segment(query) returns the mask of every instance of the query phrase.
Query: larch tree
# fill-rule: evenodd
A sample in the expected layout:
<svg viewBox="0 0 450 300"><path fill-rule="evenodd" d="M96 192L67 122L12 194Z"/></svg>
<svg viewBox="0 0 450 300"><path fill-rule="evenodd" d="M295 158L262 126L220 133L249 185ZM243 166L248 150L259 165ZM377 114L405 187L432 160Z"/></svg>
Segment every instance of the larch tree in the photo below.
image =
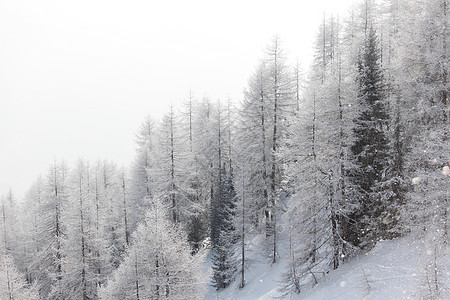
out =
<svg viewBox="0 0 450 300"><path fill-rule="evenodd" d="M402 63L405 68L415 67L410 71L409 78L405 78L402 87L406 97L411 100L410 105L414 107L414 120L410 120L413 133L411 140L411 149L405 162L409 175L410 182L406 205L403 211L402 220L407 229L417 235L426 245L432 255L427 256L424 275L423 297L430 298L444 297L446 288L442 281L442 276L446 271L445 260L449 258L444 249L448 246L449 200L449 174L448 169L450 158L448 150L449 142L448 138L450 113L448 98L449 84L448 79L449 59L448 38L450 31L448 24L449 5L448 0L433 0L413 5L416 17L414 30L403 33L412 41L408 54L403 58Z"/></svg>
<svg viewBox="0 0 450 300"><path fill-rule="evenodd" d="M271 125L270 131L271 141L271 160L269 201L265 210L266 226L266 230L272 237L272 259L275 264L277 257L277 218L276 214L277 210L277 203L283 193L283 188L281 184L283 169L283 164L279 157L280 147L284 140L286 134L287 120L294 110L295 104L293 97L293 81L281 44L279 37L275 36L266 53L267 57L266 59L268 68L268 83L267 92L270 104L269 108Z"/></svg>
<svg viewBox="0 0 450 300"><path fill-rule="evenodd" d="M123 229L122 214L122 205L123 199L122 184L117 166L114 162L103 161L101 171L101 175L100 179L101 185L101 203L103 203L103 220L104 224L103 229L105 237L107 241L107 246L110 252L110 264L113 269L117 268L121 260L125 245L125 233Z"/></svg>
<svg viewBox="0 0 450 300"><path fill-rule="evenodd" d="M102 288L99 299L157 299L161 298L180 299L198 299L204 296L204 288L206 280L202 267L203 256L199 254L192 256L187 239L178 226L172 222L173 216L171 206L166 204L166 200L160 197L153 197L151 207L147 212L146 216L133 235L133 243L127 251L124 261L113 274L106 287Z"/></svg>
<svg viewBox="0 0 450 300"><path fill-rule="evenodd" d="M81 159L73 170L69 179L70 185L70 192L68 210L67 208L66 237L67 237L63 246L65 254L65 263L67 266L63 282L65 293L65 298L70 299L78 298L81 299L90 299L96 296L97 280L96 282L94 261L91 258L90 252L91 248L90 244L93 239L90 233L89 227L91 220L88 214L91 204L89 194L89 165Z"/></svg>
<svg viewBox="0 0 450 300"><path fill-rule="evenodd" d="M91 239L89 247L92 263L96 272L91 276L95 277L96 282L96 286L100 286L105 283L106 279L112 271L113 267L113 251L116 247L111 247L111 227L109 223L111 213L110 204L108 204L108 190L110 180L114 179L114 174L110 174L108 170L108 162L97 160L93 168L90 168L92 173L90 176L91 179L85 184L89 185L85 193L88 201L93 208L89 213L89 230L91 235Z"/></svg>
<svg viewBox="0 0 450 300"><path fill-rule="evenodd" d="M65 255L63 246L65 241L65 233L67 217L65 215L69 193L68 188L68 169L65 163L58 163L55 161L50 168L46 178L45 185L44 198L37 212L40 217L40 223L38 227L39 244L38 246L39 252L33 265L33 269L37 276L37 283L40 295L44 298L50 297L56 299L62 299L66 296L63 287L63 283L65 271L64 259Z"/></svg>
<svg viewBox="0 0 450 300"><path fill-rule="evenodd" d="M244 181L245 185L247 207L252 210L251 219L253 226L259 230L261 227L261 219L263 218L264 210L268 203L269 191L269 181L270 147L268 131L269 127L268 98L266 91L267 81L267 73L264 62L261 62L255 70L254 74L249 79L248 87L244 92L244 98L240 112L240 122L238 125L238 136L239 152L243 162L246 161L248 164L246 175L250 177Z"/></svg>
<svg viewBox="0 0 450 300"><path fill-rule="evenodd" d="M266 54L263 60L259 65L250 79L245 95L241 111L241 122L238 127L239 129L240 151L243 155L248 154L247 159L251 161L251 169L248 173L250 177L247 181L248 199L249 207L253 206L253 223L256 228L261 228L261 219L265 224L265 230L268 241L267 245L270 250L270 257L274 263L277 259L277 229L276 220L277 202L285 195L281 183L283 171L283 163L280 157L280 146L285 141L288 116L295 113L296 103L294 89L294 81L281 46L279 38L275 37L272 42L267 48Z"/></svg>
<svg viewBox="0 0 450 300"><path fill-rule="evenodd" d="M190 216L192 206L186 194L186 174L185 165L186 161L184 159L186 155L185 142L185 136L182 134L180 120L171 107L169 114L165 115L158 129L157 150L156 156L155 169L149 170L149 174L155 177L155 191L159 194L166 198L165 202L170 203L172 218L173 223L186 222Z"/></svg>
<svg viewBox="0 0 450 300"><path fill-rule="evenodd" d="M15 254L17 258L22 258L18 256L23 255L20 239L23 233L19 226L19 222L20 208L17 202L18 201L11 190L2 198L1 206L2 228L3 238L1 241L7 254Z"/></svg>
<svg viewBox="0 0 450 300"><path fill-rule="evenodd" d="M0 198L0 269L0 299L26 299L35 300L40 299L36 286L30 286L27 282L25 276L18 270L12 254L14 254L13 243L17 242L14 238L13 232L19 225L12 223L15 215L11 215L11 207L13 199L11 190L6 196Z"/></svg>
<svg viewBox="0 0 450 300"><path fill-rule="evenodd" d="M147 116L141 124L136 135L136 142L137 146L135 159L130 169L130 177L129 200L131 209L129 212L129 216L130 233L134 230L138 223L143 217L143 215L148 207L148 202L153 194L155 187L154 188L153 178L148 174L148 170L154 167L154 153L156 146L156 127L155 123L151 117Z"/></svg>
<svg viewBox="0 0 450 300"><path fill-rule="evenodd" d="M316 284L322 276L332 269L338 268L345 255L345 242L343 238L342 221L346 215L345 205L346 199L346 184L347 147L350 121L348 115L346 85L341 78L343 74L341 57L342 45L339 21L332 17L324 19L316 40L316 56L303 94L298 113L288 119L287 137L281 148L281 155L285 163L284 180L290 199L284 219L284 231L289 241L289 261L283 276L283 293L298 293L308 286Z"/></svg>
<svg viewBox="0 0 450 300"><path fill-rule="evenodd" d="M122 208L121 206L122 213L121 217L123 224L123 234L125 238L125 246L129 246L130 242L130 236L129 213L130 209L129 200L129 179L126 172L124 168L122 166L122 168L119 175L120 187L122 202Z"/></svg>
<svg viewBox="0 0 450 300"><path fill-rule="evenodd" d="M25 277L17 268L11 255L0 251L0 299L23 299L36 300L41 299L39 295L38 290L35 286L31 286L26 282Z"/></svg>
<svg viewBox="0 0 450 300"><path fill-rule="evenodd" d="M188 137L188 142L189 146L185 158L185 167L189 172L185 186L186 197L192 205L192 210L189 218L187 224L188 239L194 253L199 251L203 242L209 237L208 223L207 202L204 196L205 192L203 190L204 186L202 178L202 170L200 162L201 150L205 149L197 145L203 144L204 136L202 136L202 124L204 117L201 103L194 96L192 91L190 91L187 99L184 104L184 107L181 113L181 124L183 134Z"/></svg>
<svg viewBox="0 0 450 300"><path fill-rule="evenodd" d="M23 207L28 209L23 209L23 213L20 214L21 222L24 233L23 237L26 242L24 246L25 250L21 258L25 267L26 278L29 283L33 283L36 281L39 274L33 265L40 250L41 245L40 240L40 231L41 217L39 213L42 204L44 200L45 194L44 178L40 175L37 179L26 193L24 197Z"/></svg>
<svg viewBox="0 0 450 300"><path fill-rule="evenodd" d="M222 212L221 213L224 204L227 200L227 196L224 190L227 184L224 180L227 175L224 168L226 168L227 162L229 163L231 158L227 158L229 147L227 146L228 140L226 124L226 117L225 112L220 102L215 106L212 117L217 121L212 124L211 133L213 134L212 155L212 162L211 160L212 168L212 187L210 209L211 210L210 215L211 239L212 245L215 247L219 240L223 230L224 230L223 223L224 222Z"/></svg>
<svg viewBox="0 0 450 300"><path fill-rule="evenodd" d="M193 136L194 142L193 146L195 163L195 180L197 184L195 188L196 201L194 207L196 212L195 219L199 226L198 237L206 235L210 237L212 245L216 244L220 231L217 221L217 205L220 203L221 169L224 163L230 160L229 156L230 150L228 131L229 129L226 121L227 115L219 101L216 105L206 97L197 103L193 119ZM190 178L193 178L191 174Z"/></svg>

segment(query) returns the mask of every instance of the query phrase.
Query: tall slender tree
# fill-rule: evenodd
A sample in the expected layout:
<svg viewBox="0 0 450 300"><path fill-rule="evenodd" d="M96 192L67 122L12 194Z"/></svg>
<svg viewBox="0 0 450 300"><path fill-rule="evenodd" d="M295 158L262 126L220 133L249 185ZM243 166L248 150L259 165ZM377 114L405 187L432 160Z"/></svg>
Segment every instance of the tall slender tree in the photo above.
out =
<svg viewBox="0 0 450 300"><path fill-rule="evenodd" d="M217 216L216 225L218 228L218 237L213 249L214 253L212 261L213 261L213 268L214 272L213 277L213 286L219 290L227 287L230 285L236 274L237 267L234 255L235 252L234 245L237 240L236 230L234 224L234 220L236 212L236 204L237 196L234 188L232 168L227 171L226 170L225 162L224 165L221 169L221 173L220 198L215 209Z"/></svg>
<svg viewBox="0 0 450 300"><path fill-rule="evenodd" d="M388 217L388 207L391 196L384 183L388 180L387 176L389 149L389 141L386 133L388 129L389 117L386 106L385 85L380 62L380 50L376 33L371 26L368 30L364 46L358 62L358 78L359 88L358 93L359 111L354 128L355 140L351 148L355 161L355 167L351 171L352 180L356 187L353 199L357 206L351 218L354 222L350 226L347 236L350 242L357 246L371 248L383 234L383 224L378 221Z"/></svg>
<svg viewBox="0 0 450 300"><path fill-rule="evenodd" d="M149 200L153 194L155 189L153 181L155 179L148 175L148 170L154 168L154 160L156 145L156 127L155 123L151 117L147 116L141 124L136 135L136 141L137 147L135 160L132 165L130 172L130 207L131 207L129 220L130 232L134 230L138 223L143 217L144 212L148 207Z"/></svg>

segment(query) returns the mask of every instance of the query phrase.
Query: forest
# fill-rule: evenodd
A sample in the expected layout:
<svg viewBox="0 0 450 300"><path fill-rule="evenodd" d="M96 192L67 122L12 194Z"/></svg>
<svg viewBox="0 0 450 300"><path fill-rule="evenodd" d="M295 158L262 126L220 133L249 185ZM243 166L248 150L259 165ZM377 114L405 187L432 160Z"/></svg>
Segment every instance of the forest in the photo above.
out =
<svg viewBox="0 0 450 300"><path fill-rule="evenodd" d="M439 299L448 288L443 284L445 253L448 248L450 165L449 138L450 120L449 97L448 0L360 0L344 17L325 14L316 36L314 62L309 70L301 70L300 63L292 64L283 47L282 33L270 41L249 78L241 101L215 101L188 91L183 107L172 107L159 123L147 115L136 133L136 153L132 164L125 169L107 160L89 161L81 159L74 165L55 159L43 175L32 184L22 199L12 192L1 196L0 241L0 299L204 299L209 288L219 291L238 281L241 289L246 288L246 272L253 267L248 257L249 242L258 235L263 242L253 246L263 250L267 264L284 263L284 273L279 288L285 296L298 296L354 257L371 250L380 241L411 235L423 240L434 249L425 272L428 279L423 288L423 298ZM280 243L288 246L288 255L280 256Z"/></svg>

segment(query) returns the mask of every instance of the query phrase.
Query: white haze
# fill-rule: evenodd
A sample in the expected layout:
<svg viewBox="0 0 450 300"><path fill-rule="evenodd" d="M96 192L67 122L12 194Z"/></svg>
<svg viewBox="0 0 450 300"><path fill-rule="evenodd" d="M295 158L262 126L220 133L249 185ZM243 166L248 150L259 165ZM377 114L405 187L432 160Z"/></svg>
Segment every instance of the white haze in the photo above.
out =
<svg viewBox="0 0 450 300"><path fill-rule="evenodd" d="M191 89L196 98L207 96L213 99L240 101L249 76L263 54L264 48L275 34L279 35L290 58L297 58L305 69L312 59L312 43L325 11L343 13L351 4L352 0L340 1L327 0L305 1L137 1L47 1L0 0L0 194L5 194L10 189L20 197L38 176L45 173L53 159L64 159L71 163L82 157L89 160L106 159L127 167L134 157L134 138L139 124L148 113L157 119L167 111L171 103L178 108Z"/></svg>

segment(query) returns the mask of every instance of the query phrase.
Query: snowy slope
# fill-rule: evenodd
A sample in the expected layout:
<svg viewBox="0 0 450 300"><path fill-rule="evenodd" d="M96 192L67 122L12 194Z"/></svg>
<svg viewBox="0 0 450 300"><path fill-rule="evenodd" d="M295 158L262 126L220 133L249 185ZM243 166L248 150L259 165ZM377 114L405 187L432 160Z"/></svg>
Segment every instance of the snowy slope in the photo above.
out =
<svg viewBox="0 0 450 300"><path fill-rule="evenodd" d="M367 254L354 259L337 270L332 272L313 289L304 294L305 299L424 299L428 299L428 290L426 265L434 260L433 249L428 249L427 245L419 239L415 239L410 236L396 240L379 242L377 246ZM438 271L442 274L441 284L449 287L450 274L449 252L447 247L445 256L440 259L446 266ZM447 289L447 295L441 295L439 299L450 299L450 294Z"/></svg>
<svg viewBox="0 0 450 300"><path fill-rule="evenodd" d="M429 267L427 273L427 265L434 264L434 251L423 240L410 236L389 241L380 241L376 247L369 252L353 259L343 265L337 270L331 272L325 277L312 289L292 296L293 299L429 299L429 289L434 283L428 284L427 274L435 270ZM280 262L272 264L263 258L264 252L253 251L250 255L253 261L250 268L247 272L246 285L242 290L238 288L240 282L235 282L232 286L218 293L211 287L208 292L207 299L269 299L281 297L282 292L278 290L281 275L284 271L283 254L283 249L280 249ZM440 266L438 270L439 284L448 288L445 293L440 295L438 299L450 299L450 255L449 246L440 253L437 262ZM252 244L258 244L259 240L255 239Z"/></svg>
<svg viewBox="0 0 450 300"><path fill-rule="evenodd" d="M284 265L282 261L273 265L268 257L267 251L260 249L260 245L263 244L264 238L262 234L252 240L248 245L246 254L249 259L247 263L249 267L246 271L245 275L246 283L245 287L241 289L239 288L240 282L240 273L237 277L234 283L228 288L222 291L218 292L213 288L209 288L206 299L246 299L250 300L257 299L269 299L280 296L282 294L277 291L279 285L278 278L282 274ZM283 253L283 249L279 250Z"/></svg>

